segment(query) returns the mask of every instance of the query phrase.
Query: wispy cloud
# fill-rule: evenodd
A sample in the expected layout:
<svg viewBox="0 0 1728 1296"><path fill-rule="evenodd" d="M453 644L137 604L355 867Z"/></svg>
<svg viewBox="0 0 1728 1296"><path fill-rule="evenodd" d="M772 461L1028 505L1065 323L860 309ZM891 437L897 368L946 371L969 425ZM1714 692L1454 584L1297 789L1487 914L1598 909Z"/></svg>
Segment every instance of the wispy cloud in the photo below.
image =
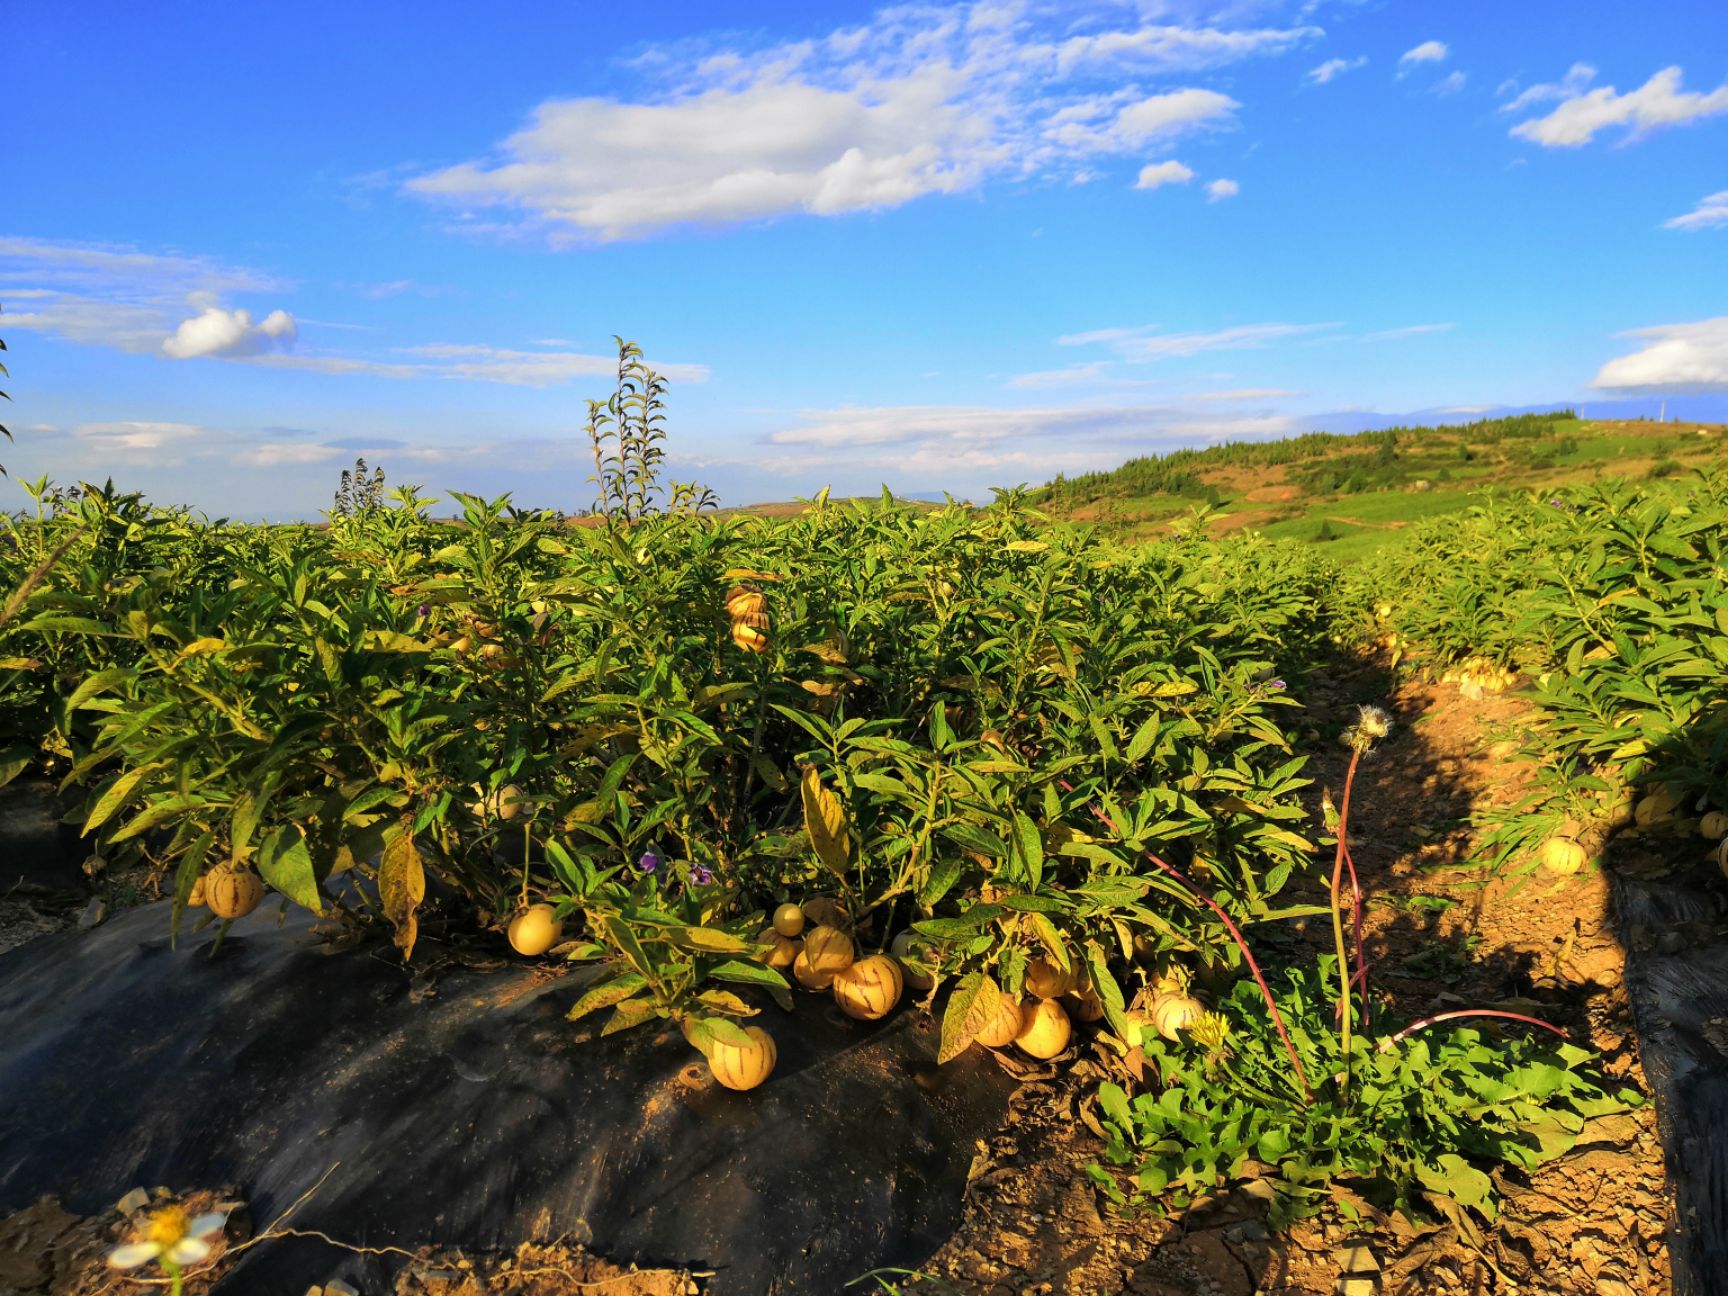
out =
<svg viewBox="0 0 1728 1296"><path fill-rule="evenodd" d="M1337 57L1325 61L1305 74L1305 79L1313 84L1320 85L1328 84L1342 74L1362 67L1368 62L1367 56L1363 55L1352 59Z"/></svg>
<svg viewBox="0 0 1728 1296"><path fill-rule="evenodd" d="M1590 385L1596 389L1674 394L1728 391L1728 315L1693 322L1659 325L1627 331L1618 336L1642 340L1645 344L1630 354L1613 359L1603 366Z"/></svg>
<svg viewBox="0 0 1728 1296"><path fill-rule="evenodd" d="M1338 323L1297 324L1273 322L1239 326L1208 332L1160 334L1155 326L1128 329L1112 328L1062 336L1056 339L1058 344L1067 346L1108 345L1123 359L1132 362L1143 362L1175 357L1187 357L1210 351L1259 348L1277 340L1329 331L1343 327Z"/></svg>
<svg viewBox="0 0 1728 1296"><path fill-rule="evenodd" d="M1437 40L1428 40L1404 52L1399 59L1400 70L1399 75L1404 75L1417 66L1424 64L1442 62L1448 58L1450 52L1447 43Z"/></svg>
<svg viewBox="0 0 1728 1296"><path fill-rule="evenodd" d="M1373 332L1364 335L1362 340L1371 341L1400 339L1414 336L1447 332L1456 327L1454 322L1417 324Z"/></svg>
<svg viewBox="0 0 1728 1296"><path fill-rule="evenodd" d="M1701 230L1728 226L1728 189L1703 197L1695 209L1663 222L1663 227L1693 232Z"/></svg>
<svg viewBox="0 0 1728 1296"><path fill-rule="evenodd" d="M1232 179L1221 178L1209 182L1205 187L1210 202L1216 202L1237 196L1241 190L1238 182Z"/></svg>
<svg viewBox="0 0 1728 1296"><path fill-rule="evenodd" d="M1500 107L1499 111L1506 113L1518 112L1540 103L1575 98L1586 90L1597 75L1597 69L1590 64L1578 62L1573 64L1561 81L1556 83L1539 83L1526 88ZM1516 82L1507 81L1497 88L1497 95L1509 94L1516 90Z"/></svg>
<svg viewBox="0 0 1728 1296"><path fill-rule="evenodd" d="M1467 74L1461 70L1454 70L1445 77L1435 83L1430 89L1431 93L1441 96L1446 96L1460 92L1465 86L1467 82Z"/></svg>
<svg viewBox="0 0 1728 1296"><path fill-rule="evenodd" d="M1042 389L1098 383L1104 378L1111 362L1101 361L1079 364L1060 369L1025 373L1012 377L1007 384L1011 389Z"/></svg>
<svg viewBox="0 0 1728 1296"><path fill-rule="evenodd" d="M1621 95L1611 86L1565 92L1562 101L1550 114L1513 125L1509 134L1549 148L1578 148L1590 143L1599 132L1617 127L1625 127L1624 141L1638 139L1661 127L1690 124L1712 115L1728 113L1728 83L1707 94L1682 90L1682 68L1673 65L1654 74L1643 86Z"/></svg>
<svg viewBox="0 0 1728 1296"><path fill-rule="evenodd" d="M1295 397L1303 395L1302 391L1282 388L1263 387L1259 388L1240 388L1187 394L1182 399L1190 401L1209 402L1243 402Z"/></svg>
<svg viewBox="0 0 1728 1296"><path fill-rule="evenodd" d="M1073 179L1095 171L1095 159L1132 155L1177 136L1231 125L1239 104L1226 94L1192 85L1149 93L1135 84L1136 76L1168 76L1289 50L1321 35L1318 29L1184 26L1141 19L1075 35L1038 10L980 2L955 8L887 7L866 23L813 39L752 50L690 43L640 60L634 71L660 83L633 99L592 97L543 101L489 156L423 172L406 182L406 192L451 207L456 227L539 233L558 245L646 236L678 225L736 223L797 213L826 216L896 207L925 196L973 190L992 177Z"/></svg>

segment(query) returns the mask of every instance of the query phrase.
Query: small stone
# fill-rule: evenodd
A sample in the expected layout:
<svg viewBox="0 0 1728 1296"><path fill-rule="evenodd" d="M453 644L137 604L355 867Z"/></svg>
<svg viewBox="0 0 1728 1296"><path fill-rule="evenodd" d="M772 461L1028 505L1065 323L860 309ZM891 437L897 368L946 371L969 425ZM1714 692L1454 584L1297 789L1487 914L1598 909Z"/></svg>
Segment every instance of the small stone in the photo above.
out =
<svg viewBox="0 0 1728 1296"><path fill-rule="evenodd" d="M100 896L92 898L80 913L75 923L79 930L89 930L103 922L108 914L107 902Z"/></svg>
<svg viewBox="0 0 1728 1296"><path fill-rule="evenodd" d="M1339 1296L1376 1296L1378 1285L1378 1277L1362 1275L1348 1275L1340 1278L1337 1290Z"/></svg>
<svg viewBox="0 0 1728 1296"><path fill-rule="evenodd" d="M123 1196L116 1205L116 1211L123 1215L130 1215L148 1206L150 1201L149 1194L141 1187L135 1187Z"/></svg>
<svg viewBox="0 0 1728 1296"><path fill-rule="evenodd" d="M1359 1243L1339 1247L1334 1250L1333 1256L1342 1274L1371 1274L1378 1273L1380 1269L1379 1262L1370 1247Z"/></svg>

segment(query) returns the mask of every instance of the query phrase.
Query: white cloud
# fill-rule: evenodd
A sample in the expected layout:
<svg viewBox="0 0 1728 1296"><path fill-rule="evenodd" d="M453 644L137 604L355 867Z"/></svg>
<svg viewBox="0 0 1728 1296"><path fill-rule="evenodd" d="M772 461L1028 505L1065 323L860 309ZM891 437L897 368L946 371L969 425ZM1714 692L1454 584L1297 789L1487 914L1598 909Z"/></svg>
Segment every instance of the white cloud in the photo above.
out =
<svg viewBox="0 0 1728 1296"><path fill-rule="evenodd" d="M1352 59L1334 58L1327 60L1305 74L1307 80L1313 84L1322 85L1328 84L1341 74L1364 66L1368 60L1366 55Z"/></svg>
<svg viewBox="0 0 1728 1296"><path fill-rule="evenodd" d="M1289 49L1319 34L1316 29L1183 27L1137 19L1077 35L1040 9L975 5L957 8L888 7L863 26L752 52L686 43L636 60L632 71L663 80L663 86L632 99L592 97L545 101L489 155L408 179L405 191L455 210L454 228L496 235L545 235L556 245L641 237L679 225L735 223L797 213L828 216L896 207L924 196L973 190L991 177L1080 179L1092 171L1091 158L1134 154L1155 141L1231 124L1239 103L1218 91L1182 85L1153 94L1133 83L1134 74L1176 72Z"/></svg>
<svg viewBox="0 0 1728 1296"><path fill-rule="evenodd" d="M1673 65L1656 73L1642 86L1621 96L1612 85L1569 95L1549 115L1523 122L1511 128L1510 134L1549 147L1577 148L1589 143L1602 130L1620 126L1627 127L1626 139L1635 139L1661 126L1688 124L1707 116L1728 113L1728 84L1706 94L1681 90L1682 68Z"/></svg>
<svg viewBox="0 0 1728 1296"><path fill-rule="evenodd" d="M1467 74L1460 70L1454 70L1431 87L1431 93L1443 96L1454 94L1462 90L1467 82Z"/></svg>
<svg viewBox="0 0 1728 1296"><path fill-rule="evenodd" d="M204 430L195 425L172 422L114 421L79 424L72 429L72 437L105 454L125 455L150 454L159 451L173 443L190 441L201 435Z"/></svg>
<svg viewBox="0 0 1728 1296"><path fill-rule="evenodd" d="M1186 357L1214 350L1255 349L1282 338L1305 335L1340 328L1338 323L1305 324L1265 323L1237 326L1208 333L1159 334L1154 326L1136 329L1115 328L1062 336L1056 339L1059 345L1079 345L1108 344L1124 359L1135 363L1174 357Z"/></svg>
<svg viewBox="0 0 1728 1296"><path fill-rule="evenodd" d="M1372 341L1379 340L1391 340L1414 336L1446 332L1456 327L1454 322L1409 325L1392 329L1374 332L1364 335L1364 340Z"/></svg>
<svg viewBox="0 0 1728 1296"><path fill-rule="evenodd" d="M1192 180L1195 174L1192 169L1177 161L1172 160L1149 165L1140 170L1134 189L1142 190L1151 190L1167 184L1185 184Z"/></svg>
<svg viewBox="0 0 1728 1296"><path fill-rule="evenodd" d="M290 349L299 335L293 318L281 309L274 310L256 325L246 309L229 310L212 304L205 306L197 316L183 321L161 345L161 354L174 359L249 356L275 349Z"/></svg>
<svg viewBox="0 0 1728 1296"><path fill-rule="evenodd" d="M403 349L404 354L427 358L428 363L419 367L419 376L492 382L535 387L558 385L577 377L616 375L617 357L564 351L529 351L478 345L437 344ZM665 363L649 360L648 365L670 381L700 383L710 375L706 365Z"/></svg>
<svg viewBox="0 0 1728 1296"><path fill-rule="evenodd" d="M262 468L305 465L321 463L346 456L348 450L322 445L316 445L299 442L269 442L239 450L234 457L236 462L244 466Z"/></svg>
<svg viewBox="0 0 1728 1296"><path fill-rule="evenodd" d="M1693 211L1671 218L1663 223L1664 228L1695 231L1728 225L1728 189L1704 197Z"/></svg>
<svg viewBox="0 0 1728 1296"><path fill-rule="evenodd" d="M1419 64L1445 61L1450 52L1447 44L1438 40L1428 40L1401 54L1399 61L1401 68L1405 70Z"/></svg>
<svg viewBox="0 0 1728 1296"><path fill-rule="evenodd" d="M1265 387L1267 388L1241 388L1188 394L1182 398L1190 401L1213 402L1233 402L1295 397L1303 395L1302 391L1287 389Z"/></svg>
<svg viewBox="0 0 1728 1296"><path fill-rule="evenodd" d="M1561 82L1536 84L1525 89L1500 107L1500 111L1508 113L1521 111L1537 103L1569 99L1584 92L1597 75L1597 68L1579 61L1572 65ZM1501 84L1496 93L1502 96L1516 88L1516 83L1508 81Z"/></svg>
<svg viewBox="0 0 1728 1296"><path fill-rule="evenodd" d="M1107 360L1072 365L1062 369L1019 374L1010 379L1007 386L1016 389L1038 389L1096 383L1103 380L1110 364Z"/></svg>
<svg viewBox="0 0 1728 1296"><path fill-rule="evenodd" d="M1625 332L1619 336L1646 340L1644 346L1632 353L1607 362L1590 384L1596 389L1674 393L1728 391L1728 315L1694 322L1654 326Z"/></svg>
<svg viewBox="0 0 1728 1296"><path fill-rule="evenodd" d="M1221 178L1210 182L1205 187L1209 201L1215 202L1237 196L1241 190L1238 182L1232 179Z"/></svg>

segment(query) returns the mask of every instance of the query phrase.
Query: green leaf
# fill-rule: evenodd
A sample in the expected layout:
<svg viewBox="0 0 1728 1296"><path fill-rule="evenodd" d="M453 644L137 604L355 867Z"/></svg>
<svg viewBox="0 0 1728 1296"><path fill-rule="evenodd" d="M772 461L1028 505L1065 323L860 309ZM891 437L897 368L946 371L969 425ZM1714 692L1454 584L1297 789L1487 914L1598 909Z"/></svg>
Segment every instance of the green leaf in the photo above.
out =
<svg viewBox="0 0 1728 1296"><path fill-rule="evenodd" d="M85 821L82 835L87 836L101 826L127 804L142 782L158 769L162 768L162 762L152 762L124 772L117 776L100 797Z"/></svg>
<svg viewBox="0 0 1728 1296"><path fill-rule="evenodd" d="M602 1037L609 1036L642 1024L660 1015L655 1004L651 999L632 999L620 1004L601 1032Z"/></svg>
<svg viewBox="0 0 1728 1296"><path fill-rule="evenodd" d="M792 1009L792 999L789 985L779 972L762 964L737 960L728 960L710 969L708 975L714 979L756 986L767 990L781 1007L788 1011Z"/></svg>
<svg viewBox="0 0 1728 1296"><path fill-rule="evenodd" d="M635 972L626 972L591 988L577 1000L567 1014L567 1020L576 1021L594 1012L618 1004L634 995L648 983L643 975Z"/></svg>
<svg viewBox="0 0 1728 1296"><path fill-rule="evenodd" d="M302 833L293 825L286 825L274 831L260 847L257 864L259 873L266 883L296 903L316 913L322 913L323 907L316 869Z"/></svg>

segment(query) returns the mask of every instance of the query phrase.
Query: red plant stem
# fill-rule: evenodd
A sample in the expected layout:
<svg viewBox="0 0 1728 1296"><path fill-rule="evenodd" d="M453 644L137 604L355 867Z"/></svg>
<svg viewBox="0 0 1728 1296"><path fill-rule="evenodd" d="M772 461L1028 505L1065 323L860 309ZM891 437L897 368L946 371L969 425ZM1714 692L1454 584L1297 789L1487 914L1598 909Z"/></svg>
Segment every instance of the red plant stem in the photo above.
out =
<svg viewBox="0 0 1728 1296"><path fill-rule="evenodd" d="M1340 1049L1344 1057L1347 1077L1351 1039L1352 987L1362 972L1361 966L1353 976L1347 966L1348 954L1345 947L1340 908L1340 896L1345 865L1348 857L1347 843L1349 810L1355 774L1363 751L1358 746L1352 753L1346 777L1344 792L1340 805L1334 868L1329 889L1329 898L1339 976L1339 994L1335 1015L1339 1027ZM1359 905L1359 888L1355 894ZM1350 870L1354 879L1353 862Z"/></svg>
<svg viewBox="0 0 1728 1296"><path fill-rule="evenodd" d="M1359 982L1362 999L1362 1019L1365 1030L1372 1027L1372 1007L1369 997L1369 966L1365 952L1364 929L1364 901L1353 860L1346 841L1341 838L1344 862L1347 868L1351 886L1353 914L1353 932L1356 969L1351 983ZM1345 802L1347 808L1351 788L1347 779Z"/></svg>
<svg viewBox="0 0 1728 1296"><path fill-rule="evenodd" d="M1185 877L1182 873L1150 851L1146 851L1144 856L1180 884L1192 897L1212 910L1222 921L1243 955L1267 1006L1276 1029L1307 1099L1313 1101L1313 1092L1299 1057L1290 1038L1278 1007L1261 970L1245 938L1226 911ZM1120 835L1120 831L1101 807L1094 803L1089 806L1094 815L1113 832ZM1066 781L1058 780L1060 786L1072 793L1072 787Z"/></svg>
<svg viewBox="0 0 1728 1296"><path fill-rule="evenodd" d="M1567 1032L1543 1020L1510 1011L1483 1009L1466 1009L1448 1011L1419 1020L1381 1041L1378 1047L1384 1051L1413 1033L1445 1021L1476 1017L1493 1017L1518 1021L1550 1031L1564 1039L1568 1038Z"/></svg>

